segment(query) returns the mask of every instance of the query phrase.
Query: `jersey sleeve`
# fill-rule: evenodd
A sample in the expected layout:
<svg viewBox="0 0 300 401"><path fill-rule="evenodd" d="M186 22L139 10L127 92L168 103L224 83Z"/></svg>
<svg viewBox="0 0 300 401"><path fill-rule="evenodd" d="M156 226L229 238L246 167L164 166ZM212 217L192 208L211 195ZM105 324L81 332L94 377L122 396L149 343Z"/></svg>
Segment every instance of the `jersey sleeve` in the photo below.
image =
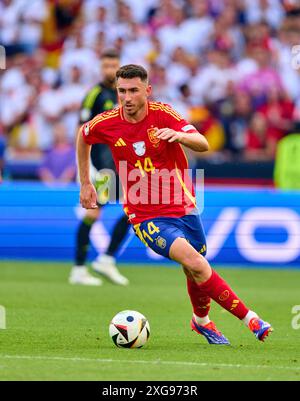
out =
<svg viewBox="0 0 300 401"><path fill-rule="evenodd" d="M165 104L163 108L163 118L165 126L165 128L170 128L176 131L179 131L187 133L199 133L199 132L193 125L188 122L178 113L170 106L166 104Z"/></svg>
<svg viewBox="0 0 300 401"><path fill-rule="evenodd" d="M83 138L84 142L90 145L93 145L99 143L105 144L109 144L109 136L104 133L109 131L106 128L106 122L102 120L99 118L100 114L99 116L97 116L92 120L87 122L82 126L81 131Z"/></svg>

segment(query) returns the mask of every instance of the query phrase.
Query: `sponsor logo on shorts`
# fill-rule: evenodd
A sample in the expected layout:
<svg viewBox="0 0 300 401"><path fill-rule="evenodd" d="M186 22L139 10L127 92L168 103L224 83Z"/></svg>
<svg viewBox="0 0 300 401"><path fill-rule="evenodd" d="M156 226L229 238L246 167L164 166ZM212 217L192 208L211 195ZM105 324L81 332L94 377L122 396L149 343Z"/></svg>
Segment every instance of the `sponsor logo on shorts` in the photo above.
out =
<svg viewBox="0 0 300 401"><path fill-rule="evenodd" d="M164 249L165 249L167 245L167 241L163 238L160 236L158 236L156 240L156 244L159 248Z"/></svg>

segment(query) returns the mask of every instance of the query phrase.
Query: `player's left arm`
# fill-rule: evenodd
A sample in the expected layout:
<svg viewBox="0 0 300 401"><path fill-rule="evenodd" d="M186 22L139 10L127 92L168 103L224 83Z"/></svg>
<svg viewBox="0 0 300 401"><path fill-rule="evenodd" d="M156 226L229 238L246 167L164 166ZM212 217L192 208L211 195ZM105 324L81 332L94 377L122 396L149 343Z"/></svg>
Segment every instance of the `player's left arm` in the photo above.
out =
<svg viewBox="0 0 300 401"><path fill-rule="evenodd" d="M167 141L170 143L179 143L192 150L198 152L204 152L209 150L209 146L208 142L204 136L194 129L193 132L188 132L178 131L171 128L161 128L156 133L157 138L163 140Z"/></svg>

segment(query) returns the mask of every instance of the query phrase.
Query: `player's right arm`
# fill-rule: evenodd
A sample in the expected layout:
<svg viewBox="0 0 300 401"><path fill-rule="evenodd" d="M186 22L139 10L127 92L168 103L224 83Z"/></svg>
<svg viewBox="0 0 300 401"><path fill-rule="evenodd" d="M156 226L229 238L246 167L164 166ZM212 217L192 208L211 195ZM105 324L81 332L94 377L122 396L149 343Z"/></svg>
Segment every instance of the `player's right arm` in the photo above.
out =
<svg viewBox="0 0 300 401"><path fill-rule="evenodd" d="M90 161L91 145L84 141L82 132L85 129L83 125L79 130L77 137L77 160L78 168L80 183L80 202L82 206L86 209L93 209L97 208L97 193L93 185L90 180Z"/></svg>

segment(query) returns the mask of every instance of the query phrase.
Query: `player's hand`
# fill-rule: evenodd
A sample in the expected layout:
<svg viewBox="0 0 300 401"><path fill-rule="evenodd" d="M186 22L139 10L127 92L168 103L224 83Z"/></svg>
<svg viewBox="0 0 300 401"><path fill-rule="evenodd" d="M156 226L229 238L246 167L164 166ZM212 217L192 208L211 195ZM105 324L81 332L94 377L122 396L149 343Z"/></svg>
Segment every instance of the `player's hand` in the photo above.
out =
<svg viewBox="0 0 300 401"><path fill-rule="evenodd" d="M170 144L171 143L175 142L180 143L183 137L183 133L181 133L169 128L163 128L156 131L155 136L159 139L163 140L167 140Z"/></svg>
<svg viewBox="0 0 300 401"><path fill-rule="evenodd" d="M94 209L98 208L97 203L97 193L95 187L90 183L86 184L81 185L80 195L80 202L83 208L88 209Z"/></svg>

